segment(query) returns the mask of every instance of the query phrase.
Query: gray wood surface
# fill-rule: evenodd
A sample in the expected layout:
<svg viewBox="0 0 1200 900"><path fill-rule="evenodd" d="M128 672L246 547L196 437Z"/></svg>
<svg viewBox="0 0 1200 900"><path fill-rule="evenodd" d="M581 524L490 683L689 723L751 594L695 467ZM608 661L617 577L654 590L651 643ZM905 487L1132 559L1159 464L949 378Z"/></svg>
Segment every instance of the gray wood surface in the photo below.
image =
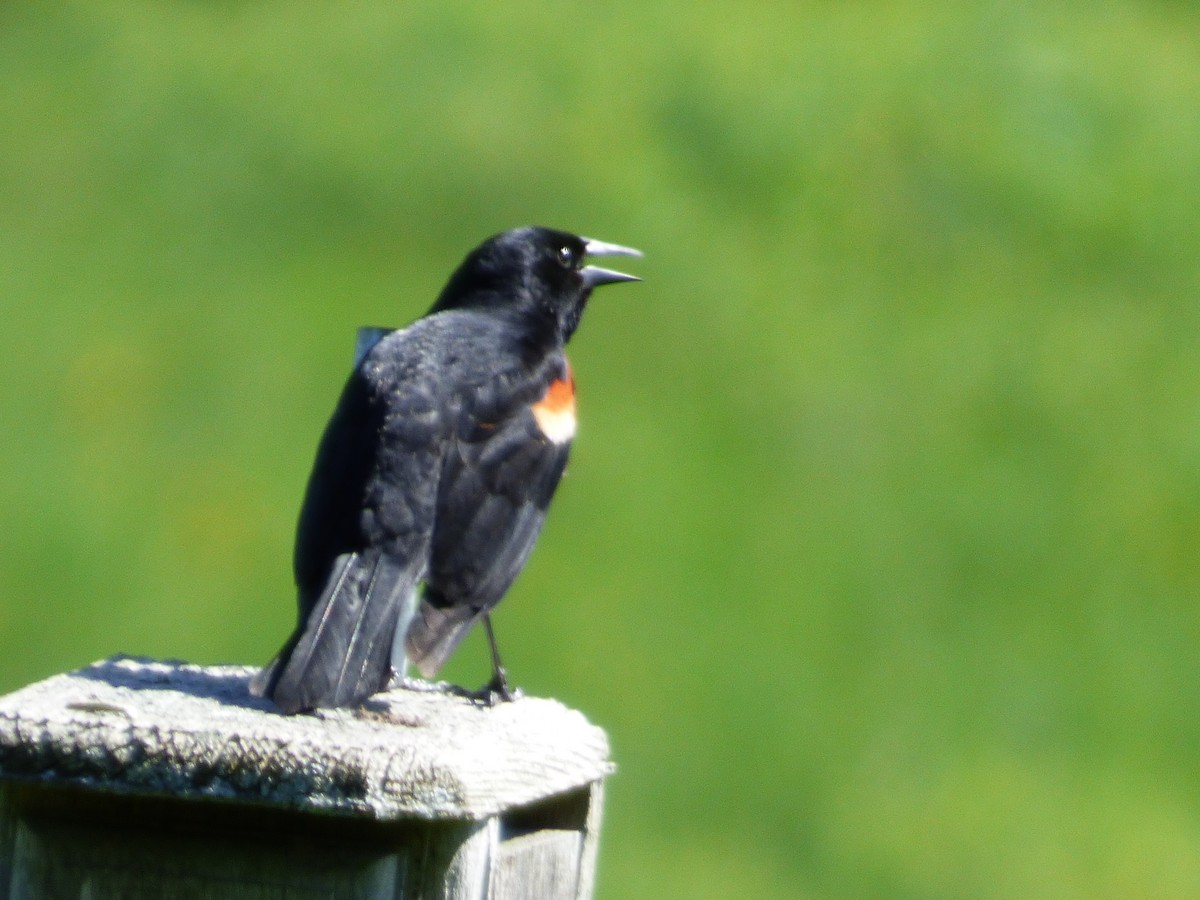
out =
<svg viewBox="0 0 1200 900"><path fill-rule="evenodd" d="M527 698L489 708L437 687L398 689L371 699L363 708L287 717L247 692L252 669L116 657L0 697L0 900L203 898L207 900L376 900L588 900L592 893L605 776L612 771L605 733L556 701Z"/></svg>
<svg viewBox="0 0 1200 900"><path fill-rule="evenodd" d="M0 699L0 774L7 779L55 779L114 791L245 800L291 808L364 814L381 821L404 819L480 819L597 781L612 772L605 733L557 701L529 697L489 708L444 691L400 689L376 696L359 710L323 711L315 715L282 716L268 702L248 695L249 667L204 666L117 657L37 683Z"/></svg>
<svg viewBox="0 0 1200 900"><path fill-rule="evenodd" d="M491 900L573 900L577 896L579 863L582 847L581 832L570 830L544 830L509 840L498 848Z"/></svg>

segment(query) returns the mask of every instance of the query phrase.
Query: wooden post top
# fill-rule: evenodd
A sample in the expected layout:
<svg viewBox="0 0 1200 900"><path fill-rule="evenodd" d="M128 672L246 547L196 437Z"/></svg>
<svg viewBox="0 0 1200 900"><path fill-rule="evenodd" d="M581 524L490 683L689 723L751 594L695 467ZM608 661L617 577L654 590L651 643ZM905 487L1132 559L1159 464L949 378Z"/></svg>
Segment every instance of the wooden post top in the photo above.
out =
<svg viewBox="0 0 1200 900"><path fill-rule="evenodd" d="M202 666L117 656L0 697L0 781L44 782L133 795L242 801L277 808L350 815L386 822L408 819L479 820L599 781L612 771L606 733L557 701L529 697L489 708L443 690L398 689L377 695L358 709L326 710L310 715L285 716L247 690L251 667Z"/></svg>

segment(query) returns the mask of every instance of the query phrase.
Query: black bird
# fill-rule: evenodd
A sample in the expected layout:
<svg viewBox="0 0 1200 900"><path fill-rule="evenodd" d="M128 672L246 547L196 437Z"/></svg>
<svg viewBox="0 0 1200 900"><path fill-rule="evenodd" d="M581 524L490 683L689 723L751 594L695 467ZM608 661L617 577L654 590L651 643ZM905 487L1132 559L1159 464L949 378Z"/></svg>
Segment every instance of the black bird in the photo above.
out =
<svg viewBox="0 0 1200 900"><path fill-rule="evenodd" d="M529 227L494 236L467 255L425 317L380 339L356 364L319 446L300 516L294 558L299 610L298 627L275 659L256 676L251 687L289 713L316 708L355 705L384 688L413 661L424 677L433 677L476 621L484 621L494 670L485 695L512 698L488 617L527 561L566 463L575 428L574 381L564 350L595 287L638 278L587 264L590 258L611 255L641 256L638 251L546 228Z"/></svg>

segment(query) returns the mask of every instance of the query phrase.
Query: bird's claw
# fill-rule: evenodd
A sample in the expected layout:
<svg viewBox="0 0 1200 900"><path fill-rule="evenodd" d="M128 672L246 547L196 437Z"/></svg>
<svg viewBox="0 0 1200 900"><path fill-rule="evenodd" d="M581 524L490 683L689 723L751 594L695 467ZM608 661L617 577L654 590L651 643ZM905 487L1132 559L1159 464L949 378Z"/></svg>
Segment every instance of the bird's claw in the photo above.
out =
<svg viewBox="0 0 1200 900"><path fill-rule="evenodd" d="M470 693L471 699L487 707L492 707L504 702L512 702L524 696L522 690L510 686L505 672L501 669L494 674L491 680L476 691Z"/></svg>

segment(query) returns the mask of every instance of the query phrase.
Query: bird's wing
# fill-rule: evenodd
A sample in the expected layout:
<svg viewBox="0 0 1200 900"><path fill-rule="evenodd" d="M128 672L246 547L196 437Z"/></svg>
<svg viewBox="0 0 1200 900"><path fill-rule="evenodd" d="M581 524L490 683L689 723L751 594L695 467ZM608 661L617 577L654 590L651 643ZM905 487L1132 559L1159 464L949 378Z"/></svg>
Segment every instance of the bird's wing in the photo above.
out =
<svg viewBox="0 0 1200 900"><path fill-rule="evenodd" d="M251 688L270 697L285 711L354 704L387 686L395 635L403 634L413 613L417 587L425 572L434 517L437 479L441 456L447 444L435 401L417 380L406 384L368 364L353 373L321 442L300 516L294 565L298 589L298 627L275 661L260 673Z"/></svg>
<svg viewBox="0 0 1200 900"><path fill-rule="evenodd" d="M424 598L407 634L407 654L425 677L433 677L479 616L497 604L524 566L543 524L546 511L567 462L571 438L561 429L549 436L527 401L496 422L476 417L467 433L459 436L443 459L432 545Z"/></svg>

